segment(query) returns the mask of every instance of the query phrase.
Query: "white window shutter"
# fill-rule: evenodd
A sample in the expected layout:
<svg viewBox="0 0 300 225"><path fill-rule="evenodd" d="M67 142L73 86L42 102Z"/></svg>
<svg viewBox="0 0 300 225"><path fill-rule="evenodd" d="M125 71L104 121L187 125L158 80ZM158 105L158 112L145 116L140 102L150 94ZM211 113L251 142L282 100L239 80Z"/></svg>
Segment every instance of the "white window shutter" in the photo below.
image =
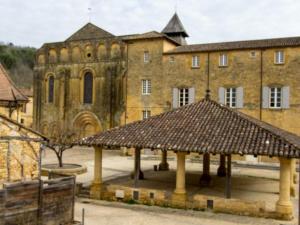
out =
<svg viewBox="0 0 300 225"><path fill-rule="evenodd" d="M262 108L269 108L269 99L270 101L269 96L269 91L270 91L269 87L265 87L267 86L263 87L263 93L261 94L263 94L262 98L263 96Z"/></svg>
<svg viewBox="0 0 300 225"><path fill-rule="evenodd" d="M225 105L225 88L224 87L220 87L219 90L219 103Z"/></svg>
<svg viewBox="0 0 300 225"><path fill-rule="evenodd" d="M244 101L242 100L244 100L244 96L243 87L238 87L237 90L237 108L243 108Z"/></svg>
<svg viewBox="0 0 300 225"><path fill-rule="evenodd" d="M195 102L195 88L189 88L189 102L187 103L191 104Z"/></svg>
<svg viewBox="0 0 300 225"><path fill-rule="evenodd" d="M285 108L286 109L290 107L289 104L290 91L290 87L288 86L284 86L282 89L282 108Z"/></svg>
<svg viewBox="0 0 300 225"><path fill-rule="evenodd" d="M173 106L172 104L173 108L178 108L178 102L179 92L178 88L173 88L173 97L172 95L173 101Z"/></svg>

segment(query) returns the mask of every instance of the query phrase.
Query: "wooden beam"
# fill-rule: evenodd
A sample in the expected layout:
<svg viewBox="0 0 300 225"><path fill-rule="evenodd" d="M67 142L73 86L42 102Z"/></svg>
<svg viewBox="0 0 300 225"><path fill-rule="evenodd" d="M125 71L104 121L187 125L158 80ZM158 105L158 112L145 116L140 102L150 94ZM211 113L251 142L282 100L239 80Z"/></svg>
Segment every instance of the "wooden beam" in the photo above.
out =
<svg viewBox="0 0 300 225"><path fill-rule="evenodd" d="M229 199L231 198L231 155L227 155L227 165L226 180L226 198Z"/></svg>

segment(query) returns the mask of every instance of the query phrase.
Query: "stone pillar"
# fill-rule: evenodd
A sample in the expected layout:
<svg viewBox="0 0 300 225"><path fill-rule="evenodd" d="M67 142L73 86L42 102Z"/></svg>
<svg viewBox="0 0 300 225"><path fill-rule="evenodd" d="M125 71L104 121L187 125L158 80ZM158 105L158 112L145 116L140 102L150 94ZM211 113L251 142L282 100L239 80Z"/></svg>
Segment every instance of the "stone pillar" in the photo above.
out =
<svg viewBox="0 0 300 225"><path fill-rule="evenodd" d="M290 176L291 168L291 160L286 158L279 158L280 162L280 175L279 194L279 199L276 204L276 212L287 217L291 217L293 213L293 209L292 204L290 198L290 182L291 174Z"/></svg>
<svg viewBox="0 0 300 225"><path fill-rule="evenodd" d="M91 188L90 194L91 198L96 199L101 199L101 195L102 179L102 148L100 147L94 146L94 152L95 150L94 157L94 179Z"/></svg>
<svg viewBox="0 0 300 225"><path fill-rule="evenodd" d="M210 155L209 153L205 153L203 156L203 171L202 175L200 179L200 185L203 186L209 186L211 182L210 169Z"/></svg>
<svg viewBox="0 0 300 225"><path fill-rule="evenodd" d="M159 166L159 170L162 171L168 171L169 169L169 164L167 162L167 151L162 150L161 164L160 162Z"/></svg>
<svg viewBox="0 0 300 225"><path fill-rule="evenodd" d="M176 188L174 192L172 197L172 201L178 203L184 203L184 205L187 198L185 184L185 157L186 153L184 152L177 152L177 162L176 181Z"/></svg>
<svg viewBox="0 0 300 225"><path fill-rule="evenodd" d="M220 163L217 171L217 175L220 177L225 177L226 175L226 168L225 166L226 156L222 154L221 156L220 154Z"/></svg>
<svg viewBox="0 0 300 225"><path fill-rule="evenodd" d="M295 159L291 159L291 166L290 181L290 192L292 197L295 197L296 195L296 186L295 188L296 181L295 177L296 173L296 161Z"/></svg>

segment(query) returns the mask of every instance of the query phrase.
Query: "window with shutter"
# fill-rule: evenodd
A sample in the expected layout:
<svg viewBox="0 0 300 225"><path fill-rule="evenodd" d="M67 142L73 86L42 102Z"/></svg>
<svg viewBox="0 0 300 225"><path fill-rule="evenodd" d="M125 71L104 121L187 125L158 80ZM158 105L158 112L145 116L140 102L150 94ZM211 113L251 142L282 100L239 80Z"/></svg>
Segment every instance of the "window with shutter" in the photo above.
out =
<svg viewBox="0 0 300 225"><path fill-rule="evenodd" d="M180 107L185 105L189 104L189 89L187 88L183 88L179 89L179 105Z"/></svg>
<svg viewBox="0 0 300 225"><path fill-rule="evenodd" d="M83 95L84 93L83 100L84 104L92 104L93 102L93 76L91 72L87 72L84 76L84 91Z"/></svg>
<svg viewBox="0 0 300 225"><path fill-rule="evenodd" d="M148 63L150 61L149 52L150 51L145 51L144 54L144 63Z"/></svg>
<svg viewBox="0 0 300 225"><path fill-rule="evenodd" d="M54 76L50 76L48 79L48 101L49 103L53 103L54 99Z"/></svg>
<svg viewBox="0 0 300 225"><path fill-rule="evenodd" d="M151 115L151 111L149 110L143 110L142 113L143 114L143 118L141 119L146 119L150 117Z"/></svg>
<svg viewBox="0 0 300 225"><path fill-rule="evenodd" d="M225 105L231 108L236 108L237 104L237 89L235 88L226 88L225 99Z"/></svg>

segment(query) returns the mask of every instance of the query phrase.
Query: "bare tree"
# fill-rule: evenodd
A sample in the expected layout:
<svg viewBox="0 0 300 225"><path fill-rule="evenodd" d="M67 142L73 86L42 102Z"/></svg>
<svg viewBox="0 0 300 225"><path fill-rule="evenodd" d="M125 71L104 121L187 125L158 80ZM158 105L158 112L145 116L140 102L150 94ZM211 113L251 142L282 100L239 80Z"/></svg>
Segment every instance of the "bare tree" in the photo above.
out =
<svg viewBox="0 0 300 225"><path fill-rule="evenodd" d="M51 138L47 146L50 149L56 154L58 161L58 163L59 167L63 167L63 154L66 150L71 149L74 145L74 141L75 141L77 136L76 133L72 132L61 132L63 133L59 133L56 137Z"/></svg>

